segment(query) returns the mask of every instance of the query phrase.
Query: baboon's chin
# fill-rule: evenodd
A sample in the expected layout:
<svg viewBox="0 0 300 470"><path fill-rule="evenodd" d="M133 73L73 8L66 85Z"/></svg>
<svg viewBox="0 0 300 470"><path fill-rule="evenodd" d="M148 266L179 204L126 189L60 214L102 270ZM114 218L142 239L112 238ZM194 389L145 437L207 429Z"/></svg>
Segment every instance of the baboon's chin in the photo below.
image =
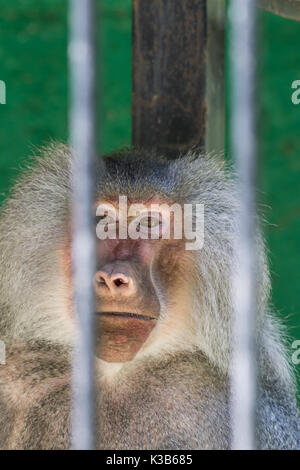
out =
<svg viewBox="0 0 300 470"><path fill-rule="evenodd" d="M101 359L108 362L127 362L132 360L143 345L156 324L156 320L154 317L130 313L131 312L100 312L96 314L96 355Z"/></svg>

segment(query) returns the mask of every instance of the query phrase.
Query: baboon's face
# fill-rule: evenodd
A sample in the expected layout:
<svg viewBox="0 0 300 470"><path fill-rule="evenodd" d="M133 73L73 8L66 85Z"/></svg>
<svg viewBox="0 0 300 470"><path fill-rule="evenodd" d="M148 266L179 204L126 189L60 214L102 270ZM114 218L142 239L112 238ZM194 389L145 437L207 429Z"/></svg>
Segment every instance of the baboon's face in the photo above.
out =
<svg viewBox="0 0 300 470"><path fill-rule="evenodd" d="M97 241L97 271L94 277L95 294L96 336L97 354L100 358L109 362L123 362L130 361L142 347L159 320L162 302L166 302L173 291L172 300L174 300L176 266L180 252L182 252L182 241L174 238L174 231L170 228L170 236L164 239L164 234L167 229L166 224L172 225L173 215L169 213L170 219L159 211L150 210L150 206L153 202L142 203L144 207L140 209L128 202L128 212L124 214L116 201L100 201L98 215L96 223ZM112 208L116 209L116 213L112 215Z"/></svg>

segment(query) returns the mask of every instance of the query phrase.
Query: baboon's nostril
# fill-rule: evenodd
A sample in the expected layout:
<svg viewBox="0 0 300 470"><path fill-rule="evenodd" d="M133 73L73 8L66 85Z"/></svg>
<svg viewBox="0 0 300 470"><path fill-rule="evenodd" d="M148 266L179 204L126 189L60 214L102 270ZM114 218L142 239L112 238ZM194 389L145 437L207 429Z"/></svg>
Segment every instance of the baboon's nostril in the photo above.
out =
<svg viewBox="0 0 300 470"><path fill-rule="evenodd" d="M120 287L122 285L128 285L129 281L127 277L119 274L117 275L112 277L112 280L114 284L116 287Z"/></svg>
<svg viewBox="0 0 300 470"><path fill-rule="evenodd" d="M134 293L134 284L132 279L126 275L120 272L112 274L109 274L103 270L96 272L95 279L95 283L96 289L102 289L108 288L111 294L120 295L130 295Z"/></svg>

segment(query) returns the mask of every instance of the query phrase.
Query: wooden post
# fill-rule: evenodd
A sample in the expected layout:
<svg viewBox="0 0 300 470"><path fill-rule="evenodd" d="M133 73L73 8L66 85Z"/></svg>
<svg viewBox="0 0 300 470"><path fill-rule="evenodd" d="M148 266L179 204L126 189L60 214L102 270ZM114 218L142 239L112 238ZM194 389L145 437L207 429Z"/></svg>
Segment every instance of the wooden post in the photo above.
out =
<svg viewBox="0 0 300 470"><path fill-rule="evenodd" d="M259 7L265 10L284 17L300 21L300 0L258 0L257 3Z"/></svg>
<svg viewBox="0 0 300 470"><path fill-rule="evenodd" d="M133 129L133 145L149 148L155 148L171 157L175 157L194 146L204 149L206 129L206 60L207 46L206 23L206 0L151 0L133 0L133 117L132 121Z"/></svg>
<svg viewBox="0 0 300 470"><path fill-rule="evenodd" d="M226 17L225 4L225 0L209 0L207 3L207 84L206 88L207 112L206 140L205 151L223 155L225 144L225 23Z"/></svg>

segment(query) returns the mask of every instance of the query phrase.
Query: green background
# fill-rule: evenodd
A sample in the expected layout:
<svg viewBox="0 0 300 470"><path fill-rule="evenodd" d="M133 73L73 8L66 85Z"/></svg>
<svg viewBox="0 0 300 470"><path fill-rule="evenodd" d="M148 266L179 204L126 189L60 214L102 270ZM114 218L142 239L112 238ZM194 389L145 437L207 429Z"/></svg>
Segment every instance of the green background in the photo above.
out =
<svg viewBox="0 0 300 470"><path fill-rule="evenodd" d="M298 45L298 40L300 33L300 22L296 22L263 12L260 17L259 73L259 113L260 187L260 197L262 209L266 220L265 231L268 244L272 283L272 299L274 308L284 319L289 328L292 339L300 339L300 173L300 105L293 105L291 98L292 92L291 85L294 80L300 79L300 49ZM300 364L296 369L300 373Z"/></svg>
<svg viewBox="0 0 300 470"><path fill-rule="evenodd" d="M290 327L290 332L294 338L300 339L300 190L300 140L299 135L300 107L291 103L291 83L300 77L300 49L298 44L300 35L300 23L280 18L268 13L260 13L259 69L260 84L259 91L260 118L259 122L261 173L260 197L267 222L265 231L268 243L273 285L273 305ZM0 202L2 201L24 162L36 147L52 139L67 141L68 105L67 32L67 0L0 0L0 79L7 83L7 105L0 105ZM101 19L99 39L101 46L99 86L101 90L99 101L101 112L101 138L102 148L105 152L130 144L131 132L131 0L102 0L100 15Z"/></svg>

